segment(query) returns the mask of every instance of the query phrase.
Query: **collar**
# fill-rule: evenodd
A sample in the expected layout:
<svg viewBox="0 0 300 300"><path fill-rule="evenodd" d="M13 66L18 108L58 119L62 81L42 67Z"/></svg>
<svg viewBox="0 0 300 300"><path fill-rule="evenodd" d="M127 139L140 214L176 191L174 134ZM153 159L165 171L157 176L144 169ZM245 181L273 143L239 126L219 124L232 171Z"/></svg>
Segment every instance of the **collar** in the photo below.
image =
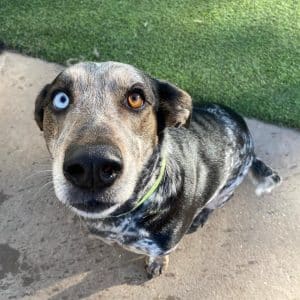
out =
<svg viewBox="0 0 300 300"><path fill-rule="evenodd" d="M166 157L162 157L159 176L157 178L154 183L145 195L137 201L134 207L130 210L126 212L122 213L118 215L109 216L108 218L114 218L127 215L128 214L129 214L135 210L148 200L154 193L157 189L160 184L161 183L164 176L165 171L166 167Z"/></svg>

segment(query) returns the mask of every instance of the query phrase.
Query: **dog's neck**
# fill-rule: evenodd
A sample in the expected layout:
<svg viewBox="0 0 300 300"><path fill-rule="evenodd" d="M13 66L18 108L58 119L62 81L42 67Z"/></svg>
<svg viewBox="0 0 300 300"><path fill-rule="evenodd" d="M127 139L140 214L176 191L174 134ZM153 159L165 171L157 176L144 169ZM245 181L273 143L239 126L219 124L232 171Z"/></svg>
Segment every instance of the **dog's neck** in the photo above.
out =
<svg viewBox="0 0 300 300"><path fill-rule="evenodd" d="M166 174L166 168L167 160L159 144L154 150L152 154L148 160L139 176L138 180L133 193L131 197L115 211L106 218L116 218L127 215L138 209L143 206L144 207L153 197L156 193L165 180Z"/></svg>
<svg viewBox="0 0 300 300"><path fill-rule="evenodd" d="M172 150L168 147L170 143L167 140L167 133L165 132L163 140L157 145L141 172L133 193L129 199L113 212L104 218L100 218L100 220L112 221L135 214L142 214L150 211L152 213L160 211L167 200L177 194L182 185L182 182L180 172L180 168L172 156ZM99 219L95 219L95 221L99 221Z"/></svg>
<svg viewBox="0 0 300 300"><path fill-rule="evenodd" d="M166 168L167 160L165 156L160 156L155 159L155 163L151 166L152 170L146 167L143 169L148 171L145 176L143 176L143 171L138 185L136 186L135 191L131 197L118 209L109 216L109 218L116 218L128 215L133 212L137 210L141 207L145 205L155 196L156 192L164 182L166 174Z"/></svg>
<svg viewBox="0 0 300 300"><path fill-rule="evenodd" d="M145 165L140 175L133 193L131 197L115 211L109 215L106 219L115 219L123 216L127 216L136 212L149 211L159 211L165 200L175 195L182 184L179 167L175 160L172 157L172 149L169 149L167 140L166 131L164 137L161 141L155 148L152 154Z"/></svg>

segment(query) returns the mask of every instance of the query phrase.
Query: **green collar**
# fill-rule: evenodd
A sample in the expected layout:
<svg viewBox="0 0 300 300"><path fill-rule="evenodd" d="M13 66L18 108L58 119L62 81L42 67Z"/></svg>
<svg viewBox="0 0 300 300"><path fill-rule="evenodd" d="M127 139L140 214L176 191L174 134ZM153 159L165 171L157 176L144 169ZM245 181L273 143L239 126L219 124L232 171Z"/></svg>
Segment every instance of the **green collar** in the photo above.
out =
<svg viewBox="0 0 300 300"><path fill-rule="evenodd" d="M153 194L155 192L162 181L165 172L166 166L166 159L167 158L163 157L161 163L160 172L158 177L152 186L148 191L141 199L137 201L136 205L130 210L129 211L115 216L110 216L113 217L118 217L126 215L134 211L135 210L148 200Z"/></svg>

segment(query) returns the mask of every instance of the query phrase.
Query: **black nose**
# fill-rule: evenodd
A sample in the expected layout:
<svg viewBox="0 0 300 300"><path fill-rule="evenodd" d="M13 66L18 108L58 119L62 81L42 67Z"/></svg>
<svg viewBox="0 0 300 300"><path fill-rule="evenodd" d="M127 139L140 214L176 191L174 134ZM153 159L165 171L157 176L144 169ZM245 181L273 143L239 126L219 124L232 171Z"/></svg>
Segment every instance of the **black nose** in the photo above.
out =
<svg viewBox="0 0 300 300"><path fill-rule="evenodd" d="M81 188L92 189L97 189L111 186L120 174L122 170L122 161L120 151L115 147L108 145L91 145L87 146L74 146L66 151L63 167L64 176L75 185Z"/></svg>

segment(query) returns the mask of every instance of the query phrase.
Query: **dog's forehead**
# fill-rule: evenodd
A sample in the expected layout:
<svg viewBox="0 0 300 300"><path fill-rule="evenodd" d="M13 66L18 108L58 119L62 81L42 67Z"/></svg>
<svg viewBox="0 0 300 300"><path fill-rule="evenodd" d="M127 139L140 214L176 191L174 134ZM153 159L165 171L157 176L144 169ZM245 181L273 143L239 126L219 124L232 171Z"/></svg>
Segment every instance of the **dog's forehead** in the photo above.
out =
<svg viewBox="0 0 300 300"><path fill-rule="evenodd" d="M64 80L73 82L75 84L86 84L91 85L95 84L103 87L108 84L114 84L125 87L132 84L139 82L143 83L144 79L141 71L130 65L125 64L116 62L105 62L101 63L89 62L85 62L74 65L66 69L61 75L62 79Z"/></svg>

